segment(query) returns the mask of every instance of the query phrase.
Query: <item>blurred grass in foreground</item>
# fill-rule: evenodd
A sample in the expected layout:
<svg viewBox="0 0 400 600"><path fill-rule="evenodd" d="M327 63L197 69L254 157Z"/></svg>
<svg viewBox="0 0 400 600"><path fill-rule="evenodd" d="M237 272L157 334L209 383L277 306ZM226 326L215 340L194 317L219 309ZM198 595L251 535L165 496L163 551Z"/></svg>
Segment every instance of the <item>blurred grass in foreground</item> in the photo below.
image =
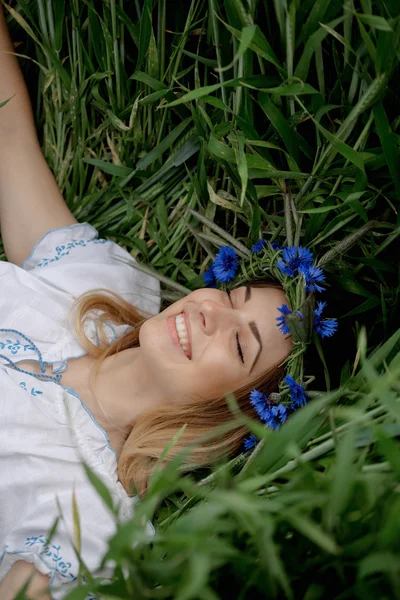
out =
<svg viewBox="0 0 400 600"><path fill-rule="evenodd" d="M400 598L399 401L400 380L399 259L399 194L400 190L399 113L400 6L396 0L273 1L249 0L168 1L20 0L9 3L9 25L32 95L43 152L73 213L128 249L147 268L154 268L163 278L164 297L167 302L202 284L200 276L223 241L216 226L248 245L261 237L309 246L328 276L328 315L339 319L339 333L309 358L316 375L316 389L332 391L319 394L276 434L250 422L248 427L265 440L250 459L240 456L233 464L216 465L213 473L179 478L176 461L154 478L152 488L132 523L121 527L110 545L110 555L117 561L116 582L101 588L103 598L166 598L215 600L219 598ZM144 536L140 516L152 517L158 532L150 544ZM73 600L86 597L83 588L67 596Z"/></svg>

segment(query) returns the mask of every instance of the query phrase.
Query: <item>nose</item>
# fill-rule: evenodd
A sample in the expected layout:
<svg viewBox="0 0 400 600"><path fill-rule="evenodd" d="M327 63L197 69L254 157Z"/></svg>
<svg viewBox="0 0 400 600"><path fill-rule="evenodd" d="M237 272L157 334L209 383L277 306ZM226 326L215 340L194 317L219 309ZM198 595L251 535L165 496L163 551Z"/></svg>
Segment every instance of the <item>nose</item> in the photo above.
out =
<svg viewBox="0 0 400 600"><path fill-rule="evenodd" d="M211 300L204 300L201 304L201 309L204 319L205 332L210 336L216 330L220 328L226 329L227 327L237 325L239 321L239 316L238 311L234 310L231 306L226 306L218 302Z"/></svg>

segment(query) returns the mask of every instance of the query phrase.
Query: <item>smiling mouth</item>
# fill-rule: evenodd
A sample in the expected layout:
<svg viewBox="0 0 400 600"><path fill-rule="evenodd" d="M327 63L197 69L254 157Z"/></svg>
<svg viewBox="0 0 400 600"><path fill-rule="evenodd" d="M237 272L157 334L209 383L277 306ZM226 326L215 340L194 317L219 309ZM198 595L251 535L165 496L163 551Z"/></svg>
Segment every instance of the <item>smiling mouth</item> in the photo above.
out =
<svg viewBox="0 0 400 600"><path fill-rule="evenodd" d="M189 339L189 335L188 333L184 315L183 312L175 317L175 325L180 345L186 356L191 360L191 347Z"/></svg>

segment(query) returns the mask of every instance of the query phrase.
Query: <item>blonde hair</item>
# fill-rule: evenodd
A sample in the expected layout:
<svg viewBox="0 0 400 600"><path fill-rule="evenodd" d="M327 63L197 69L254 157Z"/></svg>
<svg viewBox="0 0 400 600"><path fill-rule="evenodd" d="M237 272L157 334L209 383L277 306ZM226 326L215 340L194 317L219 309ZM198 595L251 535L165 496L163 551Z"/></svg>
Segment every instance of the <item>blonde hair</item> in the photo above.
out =
<svg viewBox="0 0 400 600"><path fill-rule="evenodd" d="M208 440L197 442L186 456L180 468L183 472L210 465L212 461L231 456L238 452L245 436L249 434L248 429L242 424L234 425L234 418L224 396L209 399L191 398L183 404L161 406L139 415L125 441L118 459L118 477L128 494L134 493L133 486L138 494L145 494L157 461L168 443L184 425L184 430L168 455L169 459L174 457L186 446L205 436ZM117 294L106 290L92 290L83 294L76 299L73 306L77 308L73 325L79 342L89 355L97 359L94 372L96 375L104 359L120 351L139 346L139 332L142 325L146 320L132 305ZM278 390L279 383L285 374L284 359L248 384L232 391L242 412L253 419L258 418L250 402L249 394L254 387L261 391L270 393ZM99 346L93 345L84 332L84 322L92 310L103 311L98 317L99 331ZM116 325L128 325L133 326L120 338L108 344L103 327L105 321L111 322ZM215 426L232 423L230 430L213 437L206 436ZM280 281L252 282L251 287L270 287L283 290Z"/></svg>

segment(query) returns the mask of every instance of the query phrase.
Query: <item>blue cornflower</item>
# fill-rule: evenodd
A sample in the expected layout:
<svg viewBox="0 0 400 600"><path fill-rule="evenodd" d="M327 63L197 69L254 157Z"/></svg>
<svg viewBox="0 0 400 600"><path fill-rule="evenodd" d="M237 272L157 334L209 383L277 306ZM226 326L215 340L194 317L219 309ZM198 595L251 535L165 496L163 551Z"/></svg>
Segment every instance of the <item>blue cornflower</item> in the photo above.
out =
<svg viewBox="0 0 400 600"><path fill-rule="evenodd" d="M284 334L289 334L290 330L287 324L287 315L293 314L293 313L286 304L282 304L282 306L277 308L277 310L281 312L283 314L275 319L278 321L277 326L281 331ZM303 316L301 312L297 310L296 312L302 320Z"/></svg>
<svg viewBox="0 0 400 600"><path fill-rule="evenodd" d="M267 395L255 389L250 392L250 403L255 409L260 419L264 421L264 416L267 403Z"/></svg>
<svg viewBox="0 0 400 600"><path fill-rule="evenodd" d="M244 440L244 447L246 451L249 450L255 446L257 442L257 439L252 433L249 437Z"/></svg>
<svg viewBox="0 0 400 600"><path fill-rule="evenodd" d="M278 429L285 422L289 415L289 408L283 404L275 405L271 404L267 399L268 395L263 393L255 389L250 394L250 402L255 409L261 421L268 427L272 429ZM247 450L253 447L257 441L257 439L253 434L250 437L244 440L244 448Z"/></svg>
<svg viewBox="0 0 400 600"><path fill-rule="evenodd" d="M267 244L267 243L262 237L256 244L252 245L251 250L254 253L259 253Z"/></svg>
<svg viewBox="0 0 400 600"><path fill-rule="evenodd" d="M264 418L263 420L267 426L272 429L279 429L280 425L281 425L280 414L278 406L272 405L265 409L264 414Z"/></svg>
<svg viewBox="0 0 400 600"><path fill-rule="evenodd" d="M289 386L292 403L290 409L294 410L299 407L301 407L305 405L307 401L304 391L304 387L296 383L291 375L287 375L284 379L288 386Z"/></svg>
<svg viewBox="0 0 400 600"><path fill-rule="evenodd" d="M277 325L283 334L287 334L290 333L290 329L287 325L286 316L290 314L292 314L292 312L287 305L283 303L282 306L277 308L277 310L281 312L283 314L275 319L278 321Z"/></svg>
<svg viewBox="0 0 400 600"><path fill-rule="evenodd" d="M289 414L289 410L288 407L283 404L279 404L271 407L271 413L275 419L281 423L281 424L285 422L286 421Z"/></svg>
<svg viewBox="0 0 400 600"><path fill-rule="evenodd" d="M314 265L309 265L301 265L298 270L299 272L304 274L306 282L306 292L324 291L326 289L316 284L325 281L325 276L321 268Z"/></svg>
<svg viewBox="0 0 400 600"><path fill-rule="evenodd" d="M279 417L281 421L281 423L284 423L287 419L289 415L289 409L286 405L280 404L277 407L279 411Z"/></svg>
<svg viewBox="0 0 400 600"><path fill-rule="evenodd" d="M213 271L213 267L211 267L205 271L202 276L207 287L216 288L216 281L215 276Z"/></svg>
<svg viewBox="0 0 400 600"><path fill-rule="evenodd" d="M282 273L292 277L295 276L298 271L300 266L312 265L313 259L311 251L304 247L300 246L290 246L284 248L282 258L278 260L276 264Z"/></svg>
<svg viewBox="0 0 400 600"><path fill-rule="evenodd" d="M318 302L318 305L314 312L314 327L319 334L320 334L322 338L326 337L330 337L337 331L338 324L336 319L322 319L322 312L328 303L324 302Z"/></svg>
<svg viewBox="0 0 400 600"><path fill-rule="evenodd" d="M228 246L223 246L220 250L216 256L212 267L215 277L217 281L223 283L227 283L231 281L234 277L236 272L239 267L238 257L235 251L232 247Z"/></svg>

